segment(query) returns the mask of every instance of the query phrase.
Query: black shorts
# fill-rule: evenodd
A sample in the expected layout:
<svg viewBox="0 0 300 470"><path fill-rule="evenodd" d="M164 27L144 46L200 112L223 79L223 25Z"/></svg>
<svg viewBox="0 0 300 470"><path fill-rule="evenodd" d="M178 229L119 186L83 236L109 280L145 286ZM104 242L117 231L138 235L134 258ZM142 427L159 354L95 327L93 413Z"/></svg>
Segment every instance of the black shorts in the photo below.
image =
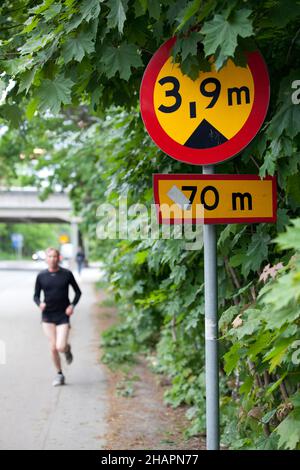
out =
<svg viewBox="0 0 300 470"><path fill-rule="evenodd" d="M43 311L42 316L42 322L55 324L57 326L65 324L70 324L70 318L67 314L63 312L59 313L44 313Z"/></svg>

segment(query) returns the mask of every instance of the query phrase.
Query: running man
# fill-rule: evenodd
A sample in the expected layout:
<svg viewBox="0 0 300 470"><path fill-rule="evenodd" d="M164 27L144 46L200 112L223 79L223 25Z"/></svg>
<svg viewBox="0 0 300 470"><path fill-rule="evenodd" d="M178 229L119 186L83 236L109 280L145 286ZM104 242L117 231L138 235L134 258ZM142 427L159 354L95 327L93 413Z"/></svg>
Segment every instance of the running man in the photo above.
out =
<svg viewBox="0 0 300 470"><path fill-rule="evenodd" d="M51 354L57 373L52 386L64 385L65 379L62 370L60 353L64 353L67 363L71 364L73 357L70 344L68 342L70 326L70 318L74 311L74 306L78 303L81 296L81 291L71 271L59 266L60 255L59 251L54 248L48 248L46 251L46 261L48 265L48 269L42 271L38 274L35 285L34 300L39 307L42 313L42 324L43 330L50 343ZM69 286L71 285L75 292L74 300L70 304L69 295ZM44 300L41 302L41 291L44 291Z"/></svg>
<svg viewBox="0 0 300 470"><path fill-rule="evenodd" d="M85 259L85 255L83 250L80 246L76 255L76 259L78 271L78 274L81 275L81 272L84 265Z"/></svg>

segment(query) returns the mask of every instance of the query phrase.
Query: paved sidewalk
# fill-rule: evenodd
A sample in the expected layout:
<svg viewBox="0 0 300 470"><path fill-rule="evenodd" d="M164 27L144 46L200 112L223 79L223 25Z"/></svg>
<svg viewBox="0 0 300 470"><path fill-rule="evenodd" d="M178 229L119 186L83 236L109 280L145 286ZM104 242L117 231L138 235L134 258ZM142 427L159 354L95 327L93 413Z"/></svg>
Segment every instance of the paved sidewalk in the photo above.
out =
<svg viewBox="0 0 300 470"><path fill-rule="evenodd" d="M106 430L105 416L106 410L106 380L104 372L99 363L99 332L96 325L95 310L96 301L93 284L99 276L99 271L92 269L84 271L79 282L83 295L72 320L71 341L73 346L75 361L71 366L64 366L68 385L54 389L51 384L55 371L51 362L47 341L41 330L40 315L32 300L34 282L37 273L30 271L0 271L0 341L5 341L6 351L6 365L0 365L0 450L7 449L44 450L101 449L104 445L103 436Z"/></svg>

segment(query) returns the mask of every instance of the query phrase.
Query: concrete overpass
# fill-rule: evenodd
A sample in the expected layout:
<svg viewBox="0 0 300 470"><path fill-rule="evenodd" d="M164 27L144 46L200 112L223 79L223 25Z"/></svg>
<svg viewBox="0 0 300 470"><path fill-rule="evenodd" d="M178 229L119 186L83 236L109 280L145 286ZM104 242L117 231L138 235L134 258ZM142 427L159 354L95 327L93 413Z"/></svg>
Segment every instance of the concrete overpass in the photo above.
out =
<svg viewBox="0 0 300 470"><path fill-rule="evenodd" d="M66 193L60 192L56 192L50 195L45 201L41 201L39 197L40 193L36 189L30 188L0 188L0 222L9 223L67 223L71 225L71 242L73 245L73 255L77 254L79 238L78 225L80 219L73 214L71 201Z"/></svg>

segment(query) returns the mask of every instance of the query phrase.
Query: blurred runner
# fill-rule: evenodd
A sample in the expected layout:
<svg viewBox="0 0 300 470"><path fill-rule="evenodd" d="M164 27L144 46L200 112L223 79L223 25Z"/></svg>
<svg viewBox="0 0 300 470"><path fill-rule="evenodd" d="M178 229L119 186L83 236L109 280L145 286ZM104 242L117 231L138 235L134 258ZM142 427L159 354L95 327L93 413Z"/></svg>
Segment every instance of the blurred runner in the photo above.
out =
<svg viewBox="0 0 300 470"><path fill-rule="evenodd" d="M81 273L82 269L84 265L85 259L85 255L83 250L80 246L76 255L76 259L79 276Z"/></svg>
<svg viewBox="0 0 300 470"><path fill-rule="evenodd" d="M39 307L42 313L42 324L43 330L50 343L51 354L57 373L52 386L64 385L65 381L65 377L62 370L60 353L64 353L67 363L70 364L73 360L73 355L71 350L71 346L68 342L70 327L70 318L74 311L74 306L78 303L81 296L81 291L71 271L67 269L63 268L59 265L60 258L60 254L58 250L54 248L48 248L46 251L46 261L48 265L48 269L42 271L38 274L35 285L34 300ZM71 304L69 297L69 286L71 285L75 292L74 298ZM41 291L44 291L44 300L41 302Z"/></svg>

